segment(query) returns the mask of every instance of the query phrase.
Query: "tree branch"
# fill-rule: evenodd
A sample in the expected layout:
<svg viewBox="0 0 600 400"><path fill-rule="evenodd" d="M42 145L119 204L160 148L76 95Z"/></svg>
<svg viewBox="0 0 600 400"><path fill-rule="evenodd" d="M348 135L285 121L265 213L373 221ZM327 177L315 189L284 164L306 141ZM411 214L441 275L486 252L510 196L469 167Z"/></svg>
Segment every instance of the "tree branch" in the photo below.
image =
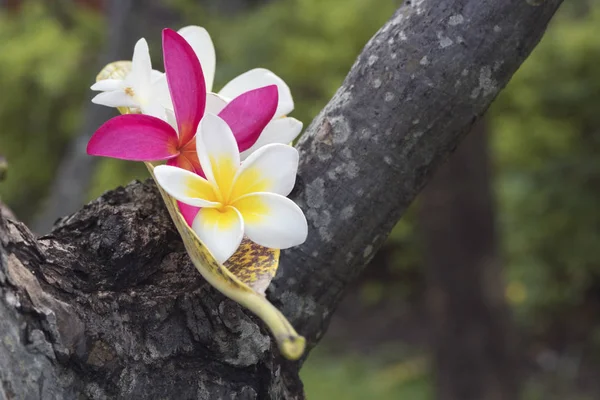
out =
<svg viewBox="0 0 600 400"><path fill-rule="evenodd" d="M76 398L77 393L93 399L116 398L163 398L190 399L237 398L244 399L281 398L302 398L302 387L297 375L297 365L284 360L265 329L258 324L259 320L219 293L203 280L190 261L161 201L160 195L151 181L115 190L89 204L72 216L60 220L51 234L37 240L23 224L0 217L0 333L0 392L7 398L31 399Z"/></svg>
<svg viewBox="0 0 600 400"><path fill-rule="evenodd" d="M0 215L0 394L8 398L182 398L291 399L303 397L297 364L284 361L260 321L204 283L190 262L152 183L134 183L106 194L73 215L60 220L49 235L36 240L24 225ZM367 45L337 94L311 125L299 145L303 159L294 196L306 212L311 227L308 243L283 254L281 269L268 294L313 346L321 337L347 283L361 271L433 171L463 137L536 44L561 0L550 0L536 8L521 0L468 0L440 2L426 0L405 4Z"/></svg>
<svg viewBox="0 0 600 400"><path fill-rule="evenodd" d="M538 42L562 0L549 0L536 8L523 0L470 0L448 1L423 0L406 2L369 42L334 97L309 127L298 145L301 155L299 175L304 188L296 192L295 199L306 212L310 224L307 243L283 253L281 269L272 285L271 298L280 300L283 312L313 346L322 336L347 284L359 274L379 248L411 202L428 181L432 173L448 156L484 112Z"/></svg>

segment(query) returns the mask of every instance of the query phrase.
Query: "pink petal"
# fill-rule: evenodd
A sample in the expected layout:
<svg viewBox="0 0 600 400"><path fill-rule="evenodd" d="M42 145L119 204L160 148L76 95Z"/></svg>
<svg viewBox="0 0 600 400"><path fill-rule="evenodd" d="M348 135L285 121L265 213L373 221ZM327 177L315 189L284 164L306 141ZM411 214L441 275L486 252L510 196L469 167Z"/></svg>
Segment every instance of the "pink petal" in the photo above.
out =
<svg viewBox="0 0 600 400"><path fill-rule="evenodd" d="M278 90L276 85L270 85L243 93L234 99L219 113L219 117L226 121L233 132L238 144L239 151L241 152L251 147L256 141L265 127L273 117L277 108L278 100Z"/></svg>
<svg viewBox="0 0 600 400"><path fill-rule="evenodd" d="M200 176L205 177L201 168L200 163L196 154L186 153L182 153L178 156L167 161L167 165L178 167L195 173Z"/></svg>
<svg viewBox="0 0 600 400"><path fill-rule="evenodd" d="M206 101L206 85L200 64L196 55L191 47L182 36L170 29L163 29L163 51L165 71L177 121L180 147L187 144L195 135L198 124L204 113Z"/></svg>
<svg viewBox="0 0 600 400"><path fill-rule="evenodd" d="M177 201L180 211L185 220L187 224L191 227L192 224L194 219L198 213L200 209L200 207L196 207Z"/></svg>
<svg viewBox="0 0 600 400"><path fill-rule="evenodd" d="M136 114L126 114L111 119L104 124L94 133L87 146L87 153L91 155L103 156L134 161L152 161L169 159L177 156L179 152L177 148L177 133L169 124L157 118L146 115Z"/></svg>

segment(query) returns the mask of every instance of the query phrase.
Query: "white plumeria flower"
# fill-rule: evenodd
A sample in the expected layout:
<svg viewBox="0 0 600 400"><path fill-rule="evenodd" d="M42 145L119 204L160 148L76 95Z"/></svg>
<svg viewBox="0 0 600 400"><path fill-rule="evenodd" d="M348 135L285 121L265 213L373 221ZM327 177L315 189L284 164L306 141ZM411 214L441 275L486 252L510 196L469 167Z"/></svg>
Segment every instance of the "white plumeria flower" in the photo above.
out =
<svg viewBox="0 0 600 400"><path fill-rule="evenodd" d="M126 107L140 110L144 114L151 115L166 120L165 107L171 104L166 78L164 74L152 69L147 41L142 38L135 45L130 72L122 79L109 79L101 80L92 85L91 89L97 91L103 91L92 99L92 103L113 107Z"/></svg>
<svg viewBox="0 0 600 400"><path fill-rule="evenodd" d="M227 103L236 97L248 91L273 84L277 86L279 97L277 109L272 121L266 126L255 145L241 154L242 160L261 147L269 143L282 143L287 144L293 141L301 132L303 125L299 120L287 116L294 108L294 104L290 89L282 79L272 72L263 68L256 68L239 75L228 83L215 95L207 97L206 111L217 114L225 107ZM201 64L204 74L207 92L212 92L216 66L216 56L214 46L210 36L204 28L197 26L187 26L177 32L191 45Z"/></svg>
<svg viewBox="0 0 600 400"><path fill-rule="evenodd" d="M298 245L305 241L308 233L307 221L301 209L291 200L286 197L291 191L294 185L299 159L297 150L286 144L268 144L259 149L240 164L240 155L234 135L225 121L213 114L206 114L201 122L196 136L198 155L206 179L183 169L166 165L155 167L154 171L157 181L169 195L186 204L201 208L192 224L192 228L211 251L218 262L223 263L238 249L244 235L257 244L270 248L283 249Z"/></svg>

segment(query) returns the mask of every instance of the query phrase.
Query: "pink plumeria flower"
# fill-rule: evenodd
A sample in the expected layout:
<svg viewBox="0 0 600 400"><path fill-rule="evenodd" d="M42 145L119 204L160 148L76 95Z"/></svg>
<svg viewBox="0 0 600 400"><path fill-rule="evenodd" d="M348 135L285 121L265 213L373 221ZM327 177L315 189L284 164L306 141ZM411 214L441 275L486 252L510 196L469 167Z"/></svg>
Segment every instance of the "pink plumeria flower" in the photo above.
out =
<svg viewBox="0 0 600 400"><path fill-rule="evenodd" d="M296 119L286 116L295 109L289 86L279 77L268 69L256 68L240 75L229 82L217 93L212 94L216 63L215 49L209 34L205 29L197 26L188 26L177 31L191 46L200 61L204 72L205 86L208 93L206 100L206 111L219 114L231 100L248 91L270 85L277 85L279 101L272 121L266 126L252 146L242 152L242 159L266 144L271 143L289 143L295 139L302 130L303 124ZM105 91L96 96L92 101L98 104L114 107L129 107L172 123L173 106L164 74L151 68L151 63L147 44L142 38L135 47L131 72L123 79L109 79L98 82L92 86L92 90Z"/></svg>
<svg viewBox="0 0 600 400"><path fill-rule="evenodd" d="M180 168L165 165L155 167L154 171L157 181L167 193L184 204L196 207L202 207L193 220L191 227L210 250L218 262L223 263L237 250L244 236L258 244L269 248L284 249L301 244L306 240L308 229L306 219L301 209L287 197L294 185L299 159L297 150L286 144L269 144L256 151L240 164L240 154L233 132L223 119L213 114L207 114L200 123L199 132L196 137L199 160L206 178Z"/></svg>
<svg viewBox="0 0 600 400"><path fill-rule="evenodd" d="M247 150L242 152L242 160L250 154L268 143L290 143L299 135L303 126L299 120L286 116L294 110L294 103L289 86L278 76L269 70L262 68L256 68L241 74L226 84L221 90L217 92L218 96L211 104L207 111L217 114L233 99L243 93L267 85L277 85L279 97L277 109L272 120L265 128L256 143ZM213 43L209 34L204 28L197 26L187 26L178 31L192 47L204 69L207 92L213 92L213 85L216 67L216 55Z"/></svg>
<svg viewBox="0 0 600 400"><path fill-rule="evenodd" d="M96 82L90 89L97 91L103 91L92 99L92 103L113 107L125 107L140 111L141 113L165 119L165 104L170 104L170 97L164 74L152 69L147 41L142 38L135 44L131 70L123 79L107 79Z"/></svg>
<svg viewBox="0 0 600 400"><path fill-rule="evenodd" d="M172 125L159 118L150 115L132 114L121 115L108 121L97 130L89 141L87 149L88 154L137 161L153 161L166 160L168 165L177 166L201 174L202 170L197 157L195 137L199 122L204 115L207 99L204 76L198 59L189 44L178 33L166 28L163 32L163 55L167 82L174 111L174 121ZM263 129L272 118L276 110L278 101L278 91L275 84L248 91L237 97L220 111L219 115L227 122L233 131L240 151L248 150L257 140Z"/></svg>

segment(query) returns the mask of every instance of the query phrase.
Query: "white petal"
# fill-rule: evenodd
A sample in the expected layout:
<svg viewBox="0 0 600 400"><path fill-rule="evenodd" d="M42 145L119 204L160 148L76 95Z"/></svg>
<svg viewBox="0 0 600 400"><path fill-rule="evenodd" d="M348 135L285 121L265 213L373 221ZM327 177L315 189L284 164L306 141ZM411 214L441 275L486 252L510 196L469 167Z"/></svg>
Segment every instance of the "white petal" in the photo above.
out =
<svg viewBox="0 0 600 400"><path fill-rule="evenodd" d="M224 109L228 102L217 94L213 93L207 93L205 113L209 113L217 115Z"/></svg>
<svg viewBox="0 0 600 400"><path fill-rule="evenodd" d="M128 95L123 91L113 91L109 92L103 92L95 96L91 101L96 104L112 107L138 107L139 105L134 99L134 98Z"/></svg>
<svg viewBox="0 0 600 400"><path fill-rule="evenodd" d="M166 122L168 122L173 128L177 133L178 128L176 119L174 111L173 111L169 109L165 109L166 117Z"/></svg>
<svg viewBox="0 0 600 400"><path fill-rule="evenodd" d="M163 72L156 70L152 69L151 74L151 82L153 83L160 79L161 79L165 78L165 74Z"/></svg>
<svg viewBox="0 0 600 400"><path fill-rule="evenodd" d="M277 85L279 98L278 105L274 118L289 114L294 109L294 105L291 92L288 86L282 79L272 72L266 69L261 68L257 68L246 72L238 76L225 85L219 94L228 99L232 99L248 91L273 84Z"/></svg>
<svg viewBox="0 0 600 400"><path fill-rule="evenodd" d="M241 159L244 160L251 154L260 148L271 143L277 143L290 144L300 133L303 126L302 122L294 118L286 117L271 120L262 132L258 139L252 147L241 153Z"/></svg>
<svg viewBox="0 0 600 400"><path fill-rule="evenodd" d="M219 263L225 262L238 248L242 240L244 231L244 224L241 216L235 208L227 206L224 210L204 208L199 211L192 224L192 228L208 248Z"/></svg>
<svg viewBox="0 0 600 400"><path fill-rule="evenodd" d="M290 193L294 186L298 166L299 156L298 151L294 148L288 145L282 144L270 144L258 150L245 160L242 164L234 180L234 184L231 196L233 201L239 197L256 192L268 192L275 193L286 196Z"/></svg>
<svg viewBox="0 0 600 400"><path fill-rule="evenodd" d="M200 163L208 181L212 182L218 186L224 197L228 197L233 181L240 164L240 156L236 140L230 128L224 120L213 114L205 114L199 125L198 134L196 135L197 145L196 147Z"/></svg>
<svg viewBox="0 0 600 400"><path fill-rule="evenodd" d="M189 171L173 166L162 165L154 168L154 173L158 183L167 193L176 199L186 204L197 207L217 207L221 205L217 201L212 185L207 181L201 177Z"/></svg>
<svg viewBox="0 0 600 400"><path fill-rule="evenodd" d="M166 75L162 74L163 75L153 80L151 87L152 95L150 100L156 102L160 104L165 108L173 110L173 106L166 77Z"/></svg>
<svg viewBox="0 0 600 400"><path fill-rule="evenodd" d="M160 104L156 102L151 102L149 103L145 103L140 106L141 110L141 113L147 115L155 117L160 119L166 122L167 118L166 109Z"/></svg>
<svg viewBox="0 0 600 400"><path fill-rule="evenodd" d="M244 220L244 232L249 239L260 245L271 248L283 249L302 244L306 239L308 232L307 221L301 209L291 200L281 195L270 193L255 193L238 199L232 206L238 209Z"/></svg>
<svg viewBox="0 0 600 400"><path fill-rule="evenodd" d="M199 59L206 83L206 88L207 92L212 91L215 73L216 63L216 58L214 46L209 34L204 28L197 26L188 26L179 30L178 32L190 45Z"/></svg>
<svg viewBox="0 0 600 400"><path fill-rule="evenodd" d="M113 91L122 89L124 85L123 84L123 80L121 79L104 79L106 80L101 80L92 85L90 89L96 91Z"/></svg>
<svg viewBox="0 0 600 400"><path fill-rule="evenodd" d="M135 45L132 61L132 70L126 79L132 84L135 94L140 98L147 98L150 94L152 78L151 79L152 71L151 62L148 45L145 39L141 38Z"/></svg>

